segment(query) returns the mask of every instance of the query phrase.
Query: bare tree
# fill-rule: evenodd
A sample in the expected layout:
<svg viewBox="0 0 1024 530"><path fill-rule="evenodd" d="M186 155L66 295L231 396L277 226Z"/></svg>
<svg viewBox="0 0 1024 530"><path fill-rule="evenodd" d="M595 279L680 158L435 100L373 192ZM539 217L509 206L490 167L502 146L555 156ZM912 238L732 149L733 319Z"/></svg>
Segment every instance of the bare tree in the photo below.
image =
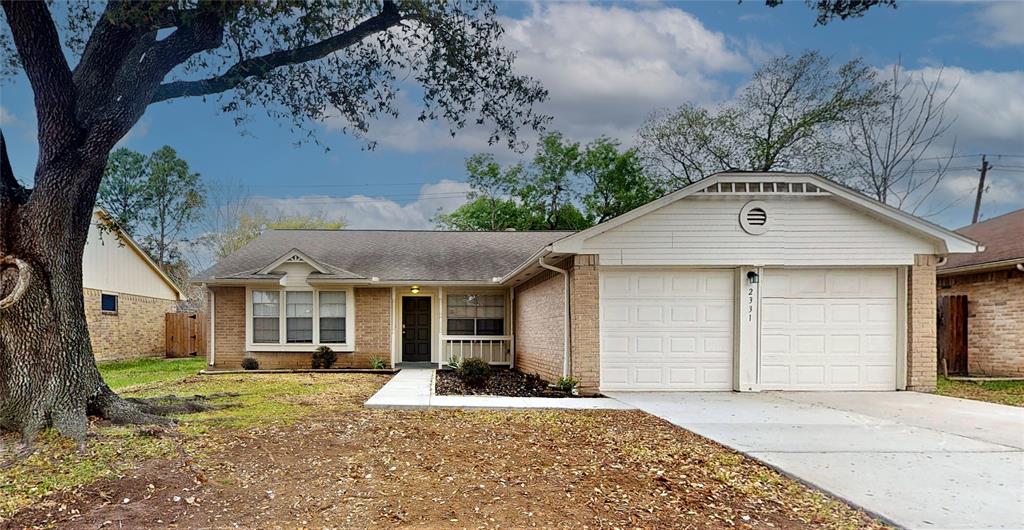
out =
<svg viewBox="0 0 1024 530"><path fill-rule="evenodd" d="M891 69L891 79L887 80L881 106L851 122L849 129L850 153L848 172L850 185L880 201L912 213L928 216L940 213L960 201L962 197L955 198L943 204L935 205L930 201L947 172L954 155L955 139L946 154L940 154L939 142L949 131L957 118L946 114L947 105L957 86L941 94L942 70L931 81L923 76L906 76L899 61ZM930 211L921 211L925 204L931 205Z"/></svg>

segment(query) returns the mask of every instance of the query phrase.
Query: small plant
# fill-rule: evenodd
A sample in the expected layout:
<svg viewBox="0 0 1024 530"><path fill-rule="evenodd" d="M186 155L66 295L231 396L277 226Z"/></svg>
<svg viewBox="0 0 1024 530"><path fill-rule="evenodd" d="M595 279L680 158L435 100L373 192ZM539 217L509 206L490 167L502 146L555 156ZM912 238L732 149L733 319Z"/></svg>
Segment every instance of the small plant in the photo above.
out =
<svg viewBox="0 0 1024 530"><path fill-rule="evenodd" d="M259 370L259 363L257 359L250 357L245 357L242 362L241 365L244 370Z"/></svg>
<svg viewBox="0 0 1024 530"><path fill-rule="evenodd" d="M571 376L561 376L554 386L560 390L573 395L578 395L578 380Z"/></svg>
<svg viewBox="0 0 1024 530"><path fill-rule="evenodd" d="M370 360L371 369L377 370L381 370L385 369L389 366L387 362L384 358L377 356L373 356Z"/></svg>
<svg viewBox="0 0 1024 530"><path fill-rule="evenodd" d="M481 386L490 376L491 369L489 364L481 359L473 358L463 359L456 370L456 374L463 383L469 386Z"/></svg>
<svg viewBox="0 0 1024 530"><path fill-rule="evenodd" d="M319 346L312 356L312 368L315 369L321 369L319 368L327 369L331 368L337 359L337 355L329 346Z"/></svg>
<svg viewBox="0 0 1024 530"><path fill-rule="evenodd" d="M463 362L463 358L460 356L456 356L454 355L448 359L447 366L451 369L457 371L459 370Z"/></svg>

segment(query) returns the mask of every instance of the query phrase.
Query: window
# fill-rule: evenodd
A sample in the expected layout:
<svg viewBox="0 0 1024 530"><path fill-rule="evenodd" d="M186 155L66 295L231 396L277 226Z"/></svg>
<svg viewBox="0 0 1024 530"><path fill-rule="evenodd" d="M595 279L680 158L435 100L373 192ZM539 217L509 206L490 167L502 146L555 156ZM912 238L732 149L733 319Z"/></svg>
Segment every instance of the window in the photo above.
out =
<svg viewBox="0 0 1024 530"><path fill-rule="evenodd" d="M319 292L319 338L321 343L346 343L346 292Z"/></svg>
<svg viewBox="0 0 1024 530"><path fill-rule="evenodd" d="M118 309L118 296L114 294L101 293L101 311L103 312L116 313Z"/></svg>
<svg viewBox="0 0 1024 530"><path fill-rule="evenodd" d="M286 343L313 343L313 293L306 291L291 291L286 293Z"/></svg>
<svg viewBox="0 0 1024 530"><path fill-rule="evenodd" d="M253 343L279 343L280 293L275 291L252 291Z"/></svg>
<svg viewBox="0 0 1024 530"><path fill-rule="evenodd" d="M452 335L504 335L504 330L505 303L503 294L460 294L447 296L447 334Z"/></svg>

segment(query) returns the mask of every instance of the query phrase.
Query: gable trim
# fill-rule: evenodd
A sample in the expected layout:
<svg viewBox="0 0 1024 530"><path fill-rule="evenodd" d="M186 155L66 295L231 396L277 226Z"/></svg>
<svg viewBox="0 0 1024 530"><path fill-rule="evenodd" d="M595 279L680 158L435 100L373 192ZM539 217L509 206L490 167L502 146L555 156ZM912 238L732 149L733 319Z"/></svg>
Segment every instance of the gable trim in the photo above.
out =
<svg viewBox="0 0 1024 530"><path fill-rule="evenodd" d="M844 186L832 182L818 175L809 173L730 173L726 172L712 175L610 220L557 241L550 246L552 251L562 253L576 253L581 252L585 241L694 194L711 186L716 186L724 180L731 182L748 182L809 183L844 203L898 225L903 228L938 242L942 245L943 253L973 253L980 250L980 244L957 233L875 200ZM750 192L735 192L735 196L750 196ZM756 193L752 195L772 197L773 193ZM716 196L727 196L733 193L717 192Z"/></svg>
<svg viewBox="0 0 1024 530"><path fill-rule="evenodd" d="M296 258L301 261L311 266L319 272L323 274L328 274L332 273L326 267L296 248L294 248L280 256L267 266L259 270L257 274L268 274L281 265L286 262L295 262Z"/></svg>

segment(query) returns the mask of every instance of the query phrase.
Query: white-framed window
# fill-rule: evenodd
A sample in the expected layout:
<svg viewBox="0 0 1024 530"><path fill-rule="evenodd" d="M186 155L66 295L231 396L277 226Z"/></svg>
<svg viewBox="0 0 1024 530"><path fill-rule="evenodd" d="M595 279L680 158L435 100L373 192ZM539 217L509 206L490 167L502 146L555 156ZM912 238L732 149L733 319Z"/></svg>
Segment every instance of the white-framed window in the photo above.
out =
<svg viewBox="0 0 1024 530"><path fill-rule="evenodd" d="M321 345L328 345L339 351L354 351L354 301L351 288L296 289L247 287L246 324L246 345L248 351L310 351Z"/></svg>
<svg viewBox="0 0 1024 530"><path fill-rule="evenodd" d="M447 311L447 335L472 335L476 336L499 335L504 335L505 325L505 298L503 293L467 293L463 294L449 294L446 301Z"/></svg>

